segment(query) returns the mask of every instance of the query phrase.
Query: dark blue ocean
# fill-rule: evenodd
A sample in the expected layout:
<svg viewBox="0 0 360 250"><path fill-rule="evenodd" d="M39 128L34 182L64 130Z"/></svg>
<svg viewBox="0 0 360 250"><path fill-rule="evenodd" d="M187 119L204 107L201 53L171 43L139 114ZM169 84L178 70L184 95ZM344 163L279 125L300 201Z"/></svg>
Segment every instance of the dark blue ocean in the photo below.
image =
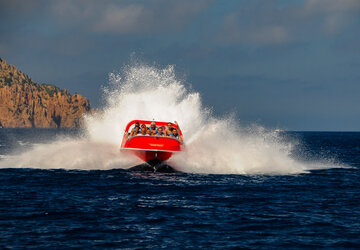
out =
<svg viewBox="0 0 360 250"><path fill-rule="evenodd" d="M273 176L259 175L228 175L138 172L120 169L87 171L72 170L16 169L11 167L0 170L0 248L16 249L27 248L58 249L79 248L83 249L100 248L134 249L151 248L267 248L340 248L360 248L360 133L320 132L286 132L287 137L295 138L300 143L293 153L294 157L305 159L330 159L334 162L351 167L316 170L304 174ZM43 143L63 134L77 136L79 131L19 129L0 129L0 155L4 159L16 149L29 147L34 143Z"/></svg>

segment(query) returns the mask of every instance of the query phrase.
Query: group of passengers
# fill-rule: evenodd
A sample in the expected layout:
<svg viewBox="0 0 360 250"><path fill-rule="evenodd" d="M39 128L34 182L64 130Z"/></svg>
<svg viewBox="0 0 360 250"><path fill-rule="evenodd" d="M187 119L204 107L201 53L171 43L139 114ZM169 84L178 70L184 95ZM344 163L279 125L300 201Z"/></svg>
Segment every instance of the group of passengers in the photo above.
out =
<svg viewBox="0 0 360 250"><path fill-rule="evenodd" d="M155 122L152 122L148 128L145 124L140 125L140 123L136 122L134 127L131 131L130 136L141 136L139 135L146 136L169 137L174 138L181 140L180 135L179 137L178 129L173 126L171 122L168 122L166 130L164 126L156 126ZM179 124L175 121L176 126L179 128Z"/></svg>

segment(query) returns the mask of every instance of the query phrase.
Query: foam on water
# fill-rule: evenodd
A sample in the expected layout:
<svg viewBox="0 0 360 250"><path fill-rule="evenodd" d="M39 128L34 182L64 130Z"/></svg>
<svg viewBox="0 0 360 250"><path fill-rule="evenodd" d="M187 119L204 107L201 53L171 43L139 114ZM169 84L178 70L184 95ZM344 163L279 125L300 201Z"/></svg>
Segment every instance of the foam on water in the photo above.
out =
<svg viewBox="0 0 360 250"><path fill-rule="evenodd" d="M231 118L217 118L211 115L210 110L202 106L201 98L199 93L189 91L185 86L175 75L174 69L171 65L163 69L140 64L125 68L121 74L110 73L109 84L104 89L104 97L105 105L104 112L85 117L85 136L81 138L62 138L48 144L34 145L31 150L0 162L0 167L11 167L83 169L97 169L128 168L140 163L137 158L120 153L119 149L125 126L130 120L137 119L167 121L178 121L181 128L186 146L186 151L174 156L168 163L182 172L225 174L294 174L313 169L335 167L330 164L308 163L302 163L289 156L294 145L290 142L284 142L275 131L267 131L261 127L243 128Z"/></svg>

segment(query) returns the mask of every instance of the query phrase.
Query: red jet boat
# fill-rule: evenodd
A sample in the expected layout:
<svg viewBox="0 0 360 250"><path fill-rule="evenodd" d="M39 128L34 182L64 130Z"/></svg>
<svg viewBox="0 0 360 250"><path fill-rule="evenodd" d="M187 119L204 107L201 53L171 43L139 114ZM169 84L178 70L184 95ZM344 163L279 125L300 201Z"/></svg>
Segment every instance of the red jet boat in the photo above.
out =
<svg viewBox="0 0 360 250"><path fill-rule="evenodd" d="M184 148L182 137L182 133L180 129L176 123L171 125L178 130L179 139L175 138L162 136L138 135L134 136L130 136L132 130L137 122L142 126L149 127L153 121L157 128L162 127L165 132L168 122L140 120L133 120L127 124L124 134L120 150L124 152L128 152L135 155L144 161L152 165L168 160L173 154L183 150Z"/></svg>

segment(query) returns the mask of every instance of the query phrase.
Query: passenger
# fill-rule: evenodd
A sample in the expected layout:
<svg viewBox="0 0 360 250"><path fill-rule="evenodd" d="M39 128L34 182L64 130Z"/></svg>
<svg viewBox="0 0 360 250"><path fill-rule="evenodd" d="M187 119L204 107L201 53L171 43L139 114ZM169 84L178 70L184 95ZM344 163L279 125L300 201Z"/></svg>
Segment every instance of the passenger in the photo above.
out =
<svg viewBox="0 0 360 250"><path fill-rule="evenodd" d="M139 127L140 130L140 125L138 121L137 123L136 121L135 126L132 130L131 132L133 132L137 126L138 127Z"/></svg>
<svg viewBox="0 0 360 250"><path fill-rule="evenodd" d="M158 131L154 130L151 132L151 136L157 136L157 132ZM149 130L151 131L150 127Z"/></svg>
<svg viewBox="0 0 360 250"><path fill-rule="evenodd" d="M137 135L141 135L145 136L146 134L146 126L142 126L141 129L140 133Z"/></svg>
<svg viewBox="0 0 360 250"><path fill-rule="evenodd" d="M170 137L178 139L181 143L182 145L183 141L182 138L179 134L177 129L175 127L172 131L171 135L170 136Z"/></svg>
<svg viewBox="0 0 360 250"><path fill-rule="evenodd" d="M139 134L140 127L139 126L135 126L131 133L130 132L130 136L135 136Z"/></svg>
<svg viewBox="0 0 360 250"><path fill-rule="evenodd" d="M147 136L151 136L151 131L148 127L146 130L146 134Z"/></svg>
<svg viewBox="0 0 360 250"><path fill-rule="evenodd" d="M167 130L165 130L164 135L169 137L171 133L174 128L171 122L168 122L167 126Z"/></svg>
<svg viewBox="0 0 360 250"><path fill-rule="evenodd" d="M151 133L155 132L153 131L157 132L158 127L157 129L155 122L153 121L150 126Z"/></svg>
<svg viewBox="0 0 360 250"><path fill-rule="evenodd" d="M174 138L179 139L179 135L177 129L175 128L173 128L172 133L171 131L170 137Z"/></svg>
<svg viewBox="0 0 360 250"><path fill-rule="evenodd" d="M140 127L140 132L142 128L145 128L145 133L147 128L145 124L141 124Z"/></svg>
<svg viewBox="0 0 360 250"><path fill-rule="evenodd" d="M157 131L157 136L164 136L163 129L162 127L159 127Z"/></svg>

